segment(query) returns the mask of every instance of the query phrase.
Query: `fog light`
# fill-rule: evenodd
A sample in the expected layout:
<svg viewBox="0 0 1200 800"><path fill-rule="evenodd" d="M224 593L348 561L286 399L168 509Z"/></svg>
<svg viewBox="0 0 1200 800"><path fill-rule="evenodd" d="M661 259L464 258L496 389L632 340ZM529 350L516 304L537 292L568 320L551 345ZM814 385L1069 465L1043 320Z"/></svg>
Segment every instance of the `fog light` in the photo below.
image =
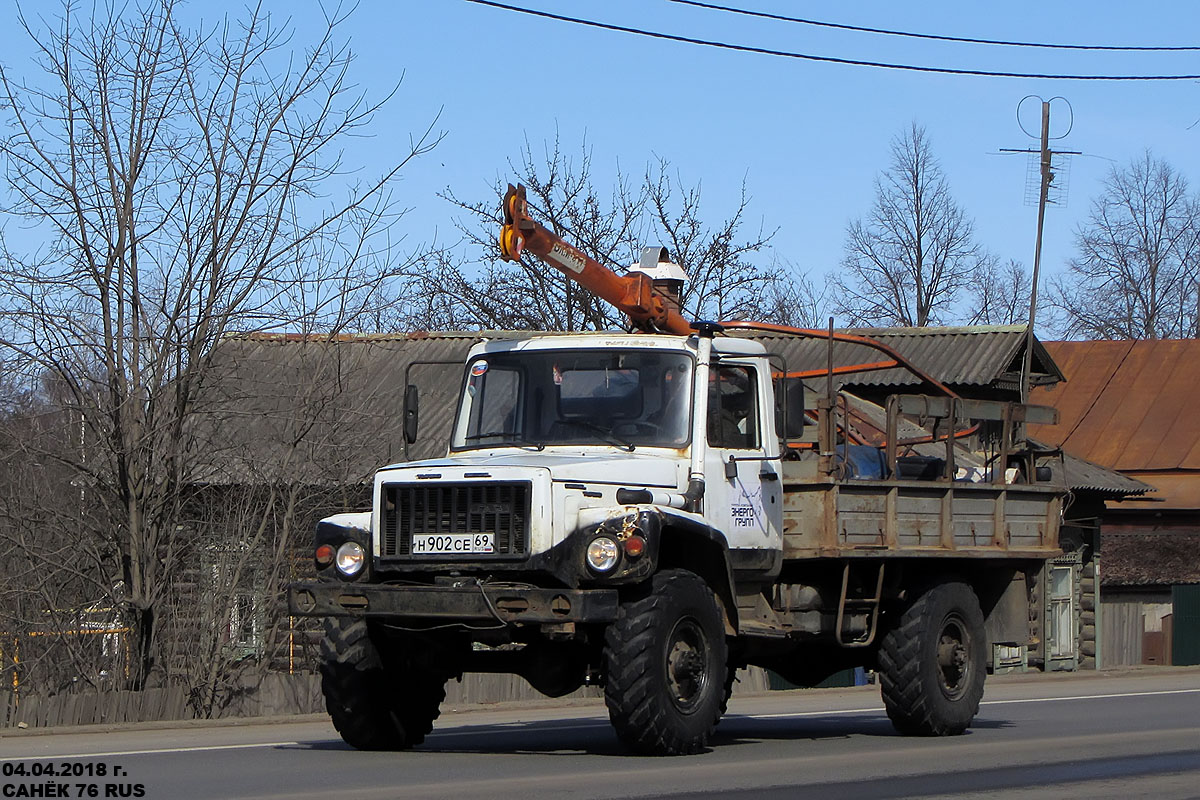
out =
<svg viewBox="0 0 1200 800"><path fill-rule="evenodd" d="M339 546L336 555L336 566L341 573L349 577L357 575L363 568L365 561L365 553L362 546L358 543L353 541L348 541Z"/></svg>
<svg viewBox="0 0 1200 800"><path fill-rule="evenodd" d="M606 536L599 536L589 544L586 554L586 561L591 568L598 572L608 572L614 568L619 558L619 549L615 540Z"/></svg>
<svg viewBox="0 0 1200 800"><path fill-rule="evenodd" d="M335 555L335 551L332 545L326 543L317 547L315 551L315 560L318 565L325 568L333 562Z"/></svg>
<svg viewBox="0 0 1200 800"><path fill-rule="evenodd" d="M632 558L638 558L645 550L646 541L641 535L633 534L626 538L623 544L624 550L627 555Z"/></svg>

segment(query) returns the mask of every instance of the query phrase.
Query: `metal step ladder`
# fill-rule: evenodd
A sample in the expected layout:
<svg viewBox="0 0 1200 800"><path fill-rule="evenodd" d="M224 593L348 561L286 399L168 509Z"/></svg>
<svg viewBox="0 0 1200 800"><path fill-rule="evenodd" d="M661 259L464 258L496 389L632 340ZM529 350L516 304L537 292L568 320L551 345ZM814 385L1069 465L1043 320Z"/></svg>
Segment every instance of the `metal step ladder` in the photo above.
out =
<svg viewBox="0 0 1200 800"><path fill-rule="evenodd" d="M837 643L844 648L866 647L872 644L877 634L885 569L885 564L881 561L877 566L874 596L853 598L848 597L852 562L847 561L844 566L838 606L835 634ZM866 630L856 638L848 638L845 624L848 613L863 611L870 612ZM870 565L864 565L862 569L868 569Z"/></svg>

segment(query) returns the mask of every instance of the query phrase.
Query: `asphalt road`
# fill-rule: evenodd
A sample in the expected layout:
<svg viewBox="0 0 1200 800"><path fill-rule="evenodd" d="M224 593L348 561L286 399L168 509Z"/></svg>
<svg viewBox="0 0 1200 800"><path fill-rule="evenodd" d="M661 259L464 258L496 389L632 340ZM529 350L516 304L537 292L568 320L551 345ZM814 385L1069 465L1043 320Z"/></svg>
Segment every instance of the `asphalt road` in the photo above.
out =
<svg viewBox="0 0 1200 800"><path fill-rule="evenodd" d="M709 753L682 758L646 758L627 755L610 730L603 706L597 702L447 711L424 746L408 753L363 753L345 747L327 721L310 718L266 724L143 726L97 732L74 730L0 737L0 796L71 796L171 798L484 798L719 797L750 798L1060 798L1200 798L1200 669L1163 668L1119 674L1040 675L991 678L976 726L964 736L945 739L906 738L893 733L874 687L736 695Z"/></svg>

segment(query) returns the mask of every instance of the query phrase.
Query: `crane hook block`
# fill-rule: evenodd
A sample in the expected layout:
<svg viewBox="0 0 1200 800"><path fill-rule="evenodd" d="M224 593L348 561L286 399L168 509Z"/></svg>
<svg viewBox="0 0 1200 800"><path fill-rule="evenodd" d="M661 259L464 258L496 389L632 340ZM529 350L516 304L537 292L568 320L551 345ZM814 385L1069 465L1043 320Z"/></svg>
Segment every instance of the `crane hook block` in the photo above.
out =
<svg viewBox="0 0 1200 800"><path fill-rule="evenodd" d="M499 242L502 258L512 261L519 260L524 246L524 237L519 230L522 222L530 221L525 196L525 189L523 185L515 187L510 183L502 203L503 224L499 238Z"/></svg>

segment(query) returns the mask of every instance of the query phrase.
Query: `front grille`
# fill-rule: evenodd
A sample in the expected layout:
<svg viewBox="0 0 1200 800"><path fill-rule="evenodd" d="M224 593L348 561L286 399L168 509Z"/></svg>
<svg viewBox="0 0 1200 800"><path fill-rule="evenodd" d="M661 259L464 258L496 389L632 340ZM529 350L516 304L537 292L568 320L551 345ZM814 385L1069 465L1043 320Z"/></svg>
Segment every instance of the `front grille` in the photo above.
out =
<svg viewBox="0 0 1200 800"><path fill-rule="evenodd" d="M413 536L419 535L495 533L495 552L491 554L464 556L471 558L488 558L524 555L528 546L531 485L528 481L504 483L443 483L419 485L383 485L381 501L381 558L411 557Z"/></svg>

